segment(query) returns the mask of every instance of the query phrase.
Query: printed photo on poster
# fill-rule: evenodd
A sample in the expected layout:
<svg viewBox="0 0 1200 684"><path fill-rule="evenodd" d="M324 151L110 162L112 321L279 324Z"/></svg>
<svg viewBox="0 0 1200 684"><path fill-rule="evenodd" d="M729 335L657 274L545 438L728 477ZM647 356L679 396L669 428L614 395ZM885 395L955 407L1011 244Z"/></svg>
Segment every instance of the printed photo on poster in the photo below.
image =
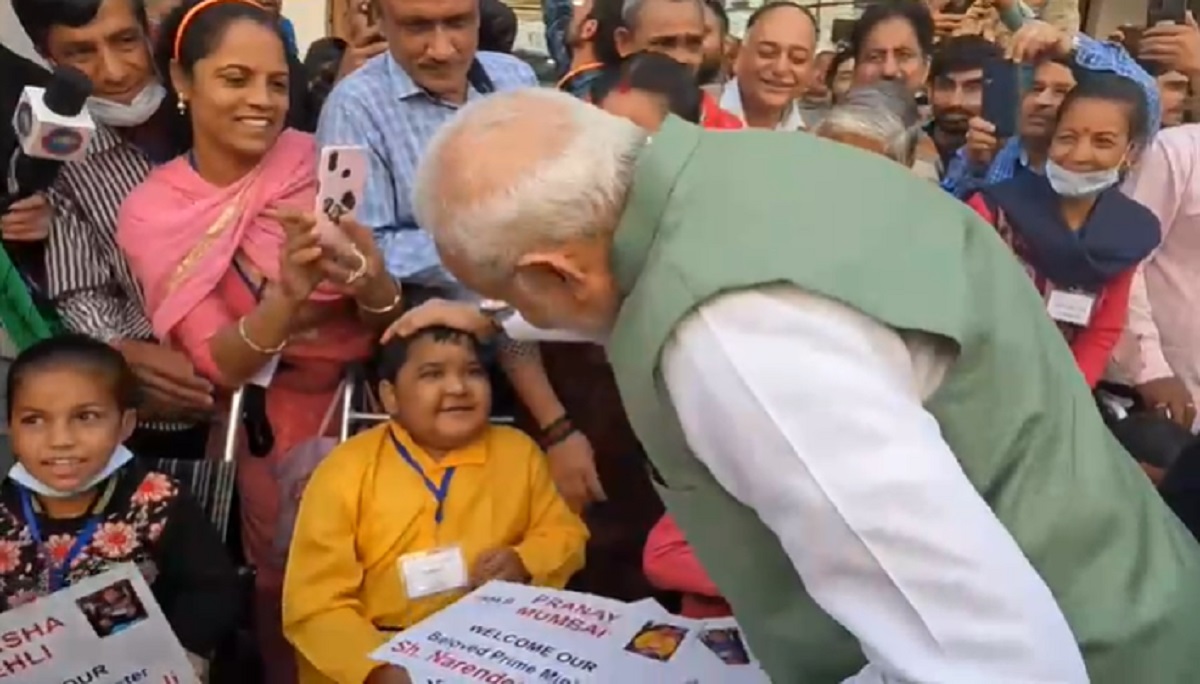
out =
<svg viewBox="0 0 1200 684"><path fill-rule="evenodd" d="M148 615L146 608L141 602L133 586L129 580L122 579L74 601L77 605L98 637L105 638L121 632L146 619Z"/></svg>
<svg viewBox="0 0 1200 684"><path fill-rule="evenodd" d="M687 629L679 626L653 621L649 621L636 633L624 648L624 650L650 659L665 662L669 661L679 649L688 633Z"/></svg>
<svg viewBox="0 0 1200 684"><path fill-rule="evenodd" d="M738 628L728 627L726 628L708 629L703 631L700 636L701 642L726 665L748 665L752 661Z"/></svg>

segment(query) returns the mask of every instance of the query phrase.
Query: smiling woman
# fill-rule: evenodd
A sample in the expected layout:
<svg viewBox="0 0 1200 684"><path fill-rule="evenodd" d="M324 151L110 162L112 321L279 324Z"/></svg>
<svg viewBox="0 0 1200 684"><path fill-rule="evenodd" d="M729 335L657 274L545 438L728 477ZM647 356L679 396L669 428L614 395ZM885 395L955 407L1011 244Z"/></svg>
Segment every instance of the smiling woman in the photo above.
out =
<svg viewBox="0 0 1200 684"><path fill-rule="evenodd" d="M271 547L279 520L280 483L276 476L305 443L320 437L317 427L337 394L343 366L367 356L374 325L388 319L400 303L399 291L383 269L370 232L348 220L339 223L348 238L344 249L319 244L311 211L316 205L316 148L311 136L287 128L291 68L275 14L255 4L230 0L187 2L164 21L157 51L161 71L169 76L188 153L158 168L126 200L118 221L117 240L145 294L147 311L159 339L182 351L193 365L227 394L246 384L242 422L248 439L238 441L238 489L242 504L242 535L248 559L257 569L257 629L268 682L294 682L294 657L279 631L282 568Z"/></svg>

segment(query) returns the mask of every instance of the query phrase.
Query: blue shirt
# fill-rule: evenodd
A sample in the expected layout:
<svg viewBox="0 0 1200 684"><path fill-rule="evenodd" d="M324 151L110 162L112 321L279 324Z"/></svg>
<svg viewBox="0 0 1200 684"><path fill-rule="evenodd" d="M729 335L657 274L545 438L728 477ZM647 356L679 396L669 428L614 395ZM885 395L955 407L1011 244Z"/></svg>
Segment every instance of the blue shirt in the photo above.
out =
<svg viewBox="0 0 1200 684"><path fill-rule="evenodd" d="M388 53L372 59L337 85L327 99L318 124L317 139L321 147L333 145L359 145L367 148L370 167L363 200L356 213L359 221L373 229L387 269L396 277L431 286L449 285L455 282L441 265L430 235L417 227L413 214L411 195L417 164L427 144L440 126L454 116L458 107L437 98L420 87ZM536 86L536 78L530 66L516 57L497 53L479 52L477 58L496 91ZM473 86L468 87L468 102L483 95Z"/></svg>
<svg viewBox="0 0 1200 684"><path fill-rule="evenodd" d="M1160 126L1161 108L1156 80L1143 70L1121 45L1099 41L1079 33L1077 47L1074 53L1074 61L1077 67L1087 71L1112 73L1132 80L1138 84L1146 95L1149 113L1147 140L1153 138ZM1001 147L986 170L972 169L965 155L965 148L960 148L948 164L942 183L943 188L960 198L965 198L980 188L1008 180L1023 166L1023 152L1018 138L1014 137Z"/></svg>

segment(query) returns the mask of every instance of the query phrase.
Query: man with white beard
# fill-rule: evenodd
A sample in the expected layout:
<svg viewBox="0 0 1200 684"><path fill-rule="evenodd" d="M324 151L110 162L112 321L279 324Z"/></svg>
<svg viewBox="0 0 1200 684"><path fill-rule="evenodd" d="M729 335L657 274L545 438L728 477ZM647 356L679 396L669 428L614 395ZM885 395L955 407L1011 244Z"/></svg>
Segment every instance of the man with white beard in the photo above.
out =
<svg viewBox="0 0 1200 684"><path fill-rule="evenodd" d="M1200 679L1194 651L1200 644L1200 549L1105 428L1069 353L1018 263L971 211L891 160L817 137L706 131L671 118L654 134L560 93L525 89L467 106L428 146L415 185L416 210L446 265L463 283L487 297L507 302L535 326L579 329L603 339L629 418L653 463L664 502L736 614L765 669L775 681L934 682L1186 682ZM481 313L437 301L407 315L397 332L433 322L486 330Z"/></svg>

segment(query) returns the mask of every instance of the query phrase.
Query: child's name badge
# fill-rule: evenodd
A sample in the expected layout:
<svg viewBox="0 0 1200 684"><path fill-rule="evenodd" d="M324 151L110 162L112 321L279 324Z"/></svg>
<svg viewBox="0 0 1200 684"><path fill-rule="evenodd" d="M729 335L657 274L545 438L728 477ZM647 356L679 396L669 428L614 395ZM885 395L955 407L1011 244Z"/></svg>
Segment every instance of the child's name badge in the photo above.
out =
<svg viewBox="0 0 1200 684"><path fill-rule="evenodd" d="M1081 326L1086 326L1090 323L1094 306L1096 299L1095 295L1083 292L1064 291L1055 289L1051 291L1047 303L1047 311L1052 319L1059 322Z"/></svg>
<svg viewBox="0 0 1200 684"><path fill-rule="evenodd" d="M281 358L280 354L275 354L246 382L264 388L268 388L278 368Z"/></svg>
<svg viewBox="0 0 1200 684"><path fill-rule="evenodd" d="M466 565L461 546L450 546L401 556L397 561L408 598L417 599L467 587L468 579Z"/></svg>

